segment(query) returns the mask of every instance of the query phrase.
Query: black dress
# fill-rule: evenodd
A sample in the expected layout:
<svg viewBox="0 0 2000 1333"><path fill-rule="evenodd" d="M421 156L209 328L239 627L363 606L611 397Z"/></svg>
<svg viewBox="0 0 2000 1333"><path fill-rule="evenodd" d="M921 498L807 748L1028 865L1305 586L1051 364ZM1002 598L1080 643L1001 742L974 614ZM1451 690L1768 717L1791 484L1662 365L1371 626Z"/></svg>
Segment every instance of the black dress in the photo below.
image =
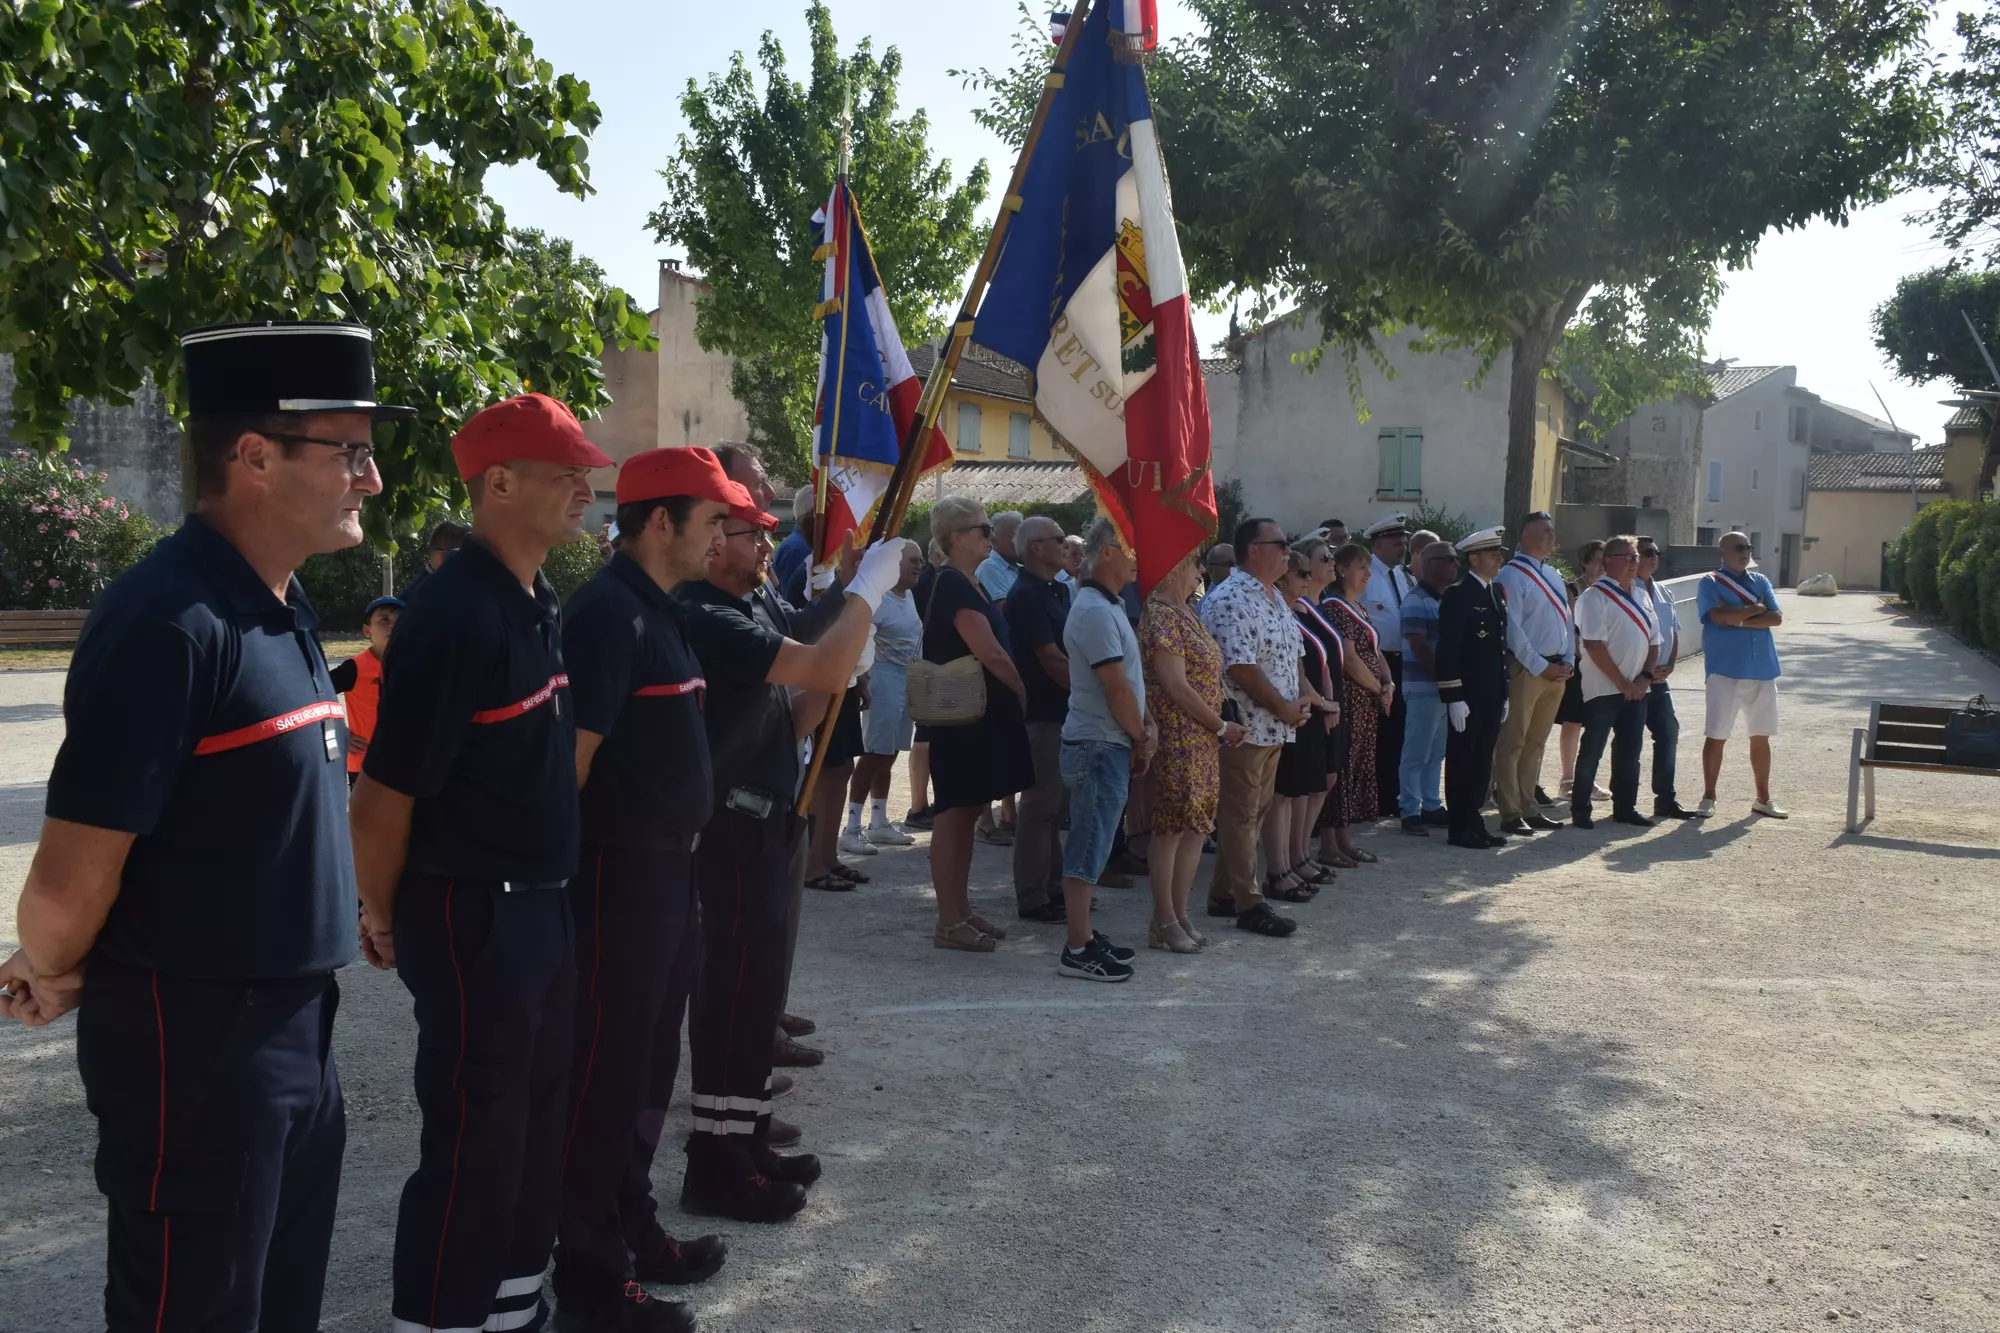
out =
<svg viewBox="0 0 2000 1333"><path fill-rule="evenodd" d="M1580 641L1575 643L1576 656L1572 659L1576 663L1566 683L1556 718L1557 725L1570 723L1581 724L1585 721L1585 703L1581 667L1582 653ZM1574 608L1578 598L1578 589L1574 582L1566 581L1568 600L1572 609L1571 616L1574 621Z"/></svg>
<svg viewBox="0 0 2000 1333"><path fill-rule="evenodd" d="M1281 798L1309 797L1325 793L1328 771L1328 735L1325 725L1325 714L1315 711L1305 724L1295 729L1295 738L1282 747L1275 779L1275 795ZM1300 678L1313 684L1322 697L1329 697L1328 660L1325 645L1306 613L1294 610L1303 630Z"/></svg>
<svg viewBox="0 0 2000 1333"><path fill-rule="evenodd" d="M930 727L931 780L936 792L935 809L981 806L1034 786L1033 760L1018 699L990 670L985 672L986 712L976 723ZM927 661L944 665L970 653L954 622L958 611L970 609L985 617L1003 653L1010 653L1010 633L998 608L971 579L952 566L940 567L925 621L922 656Z"/></svg>

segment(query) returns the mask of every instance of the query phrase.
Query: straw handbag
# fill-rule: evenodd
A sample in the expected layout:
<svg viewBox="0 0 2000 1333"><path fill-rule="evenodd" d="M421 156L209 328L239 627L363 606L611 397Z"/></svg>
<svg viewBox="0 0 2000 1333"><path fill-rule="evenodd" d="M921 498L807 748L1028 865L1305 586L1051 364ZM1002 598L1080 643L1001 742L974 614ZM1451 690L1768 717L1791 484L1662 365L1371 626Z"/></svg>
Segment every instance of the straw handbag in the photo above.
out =
<svg viewBox="0 0 2000 1333"><path fill-rule="evenodd" d="M953 726L977 722L985 715L987 698L984 669L976 656L968 654L947 663L940 664L921 659L910 661L907 673L907 709L912 722L928 726Z"/></svg>

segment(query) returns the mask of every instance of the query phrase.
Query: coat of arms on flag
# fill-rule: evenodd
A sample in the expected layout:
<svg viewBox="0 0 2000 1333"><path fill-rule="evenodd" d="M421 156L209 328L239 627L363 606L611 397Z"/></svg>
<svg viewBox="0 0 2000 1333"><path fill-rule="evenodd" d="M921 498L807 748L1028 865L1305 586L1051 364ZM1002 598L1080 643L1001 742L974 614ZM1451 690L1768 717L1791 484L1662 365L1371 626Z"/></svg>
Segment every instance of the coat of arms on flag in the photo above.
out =
<svg viewBox="0 0 2000 1333"><path fill-rule="evenodd" d="M823 328L814 431L815 491L825 497L814 556L815 569L830 568L851 533L863 540L888 489L891 474L916 416L923 385L913 371L896 329L860 218L844 174L836 182L828 204L814 216L822 240L815 257L825 260L822 299L815 312ZM924 442L918 477L950 467L953 453L942 432L933 425Z"/></svg>
<svg viewBox="0 0 2000 1333"><path fill-rule="evenodd" d="M1080 462L1101 505L1137 552L1141 587L1148 589L1215 530L1216 510L1210 464L1210 424L1183 264L1142 64L1153 43L1152 0L1110 0L1089 10L1020 188L1020 204L975 323L976 341L1029 367L1037 413Z"/></svg>

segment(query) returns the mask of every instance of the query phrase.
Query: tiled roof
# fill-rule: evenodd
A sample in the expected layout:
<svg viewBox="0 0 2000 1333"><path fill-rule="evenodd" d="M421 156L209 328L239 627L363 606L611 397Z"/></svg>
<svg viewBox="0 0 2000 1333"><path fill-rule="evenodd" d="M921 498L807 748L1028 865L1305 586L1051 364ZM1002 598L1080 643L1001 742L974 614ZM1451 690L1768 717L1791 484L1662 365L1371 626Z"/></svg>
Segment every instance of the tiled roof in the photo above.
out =
<svg viewBox="0 0 2000 1333"><path fill-rule="evenodd" d="M1984 411L1976 404L1966 404L1959 407L1945 425L1946 431L1972 428L1984 428L1987 423Z"/></svg>
<svg viewBox="0 0 2000 1333"><path fill-rule="evenodd" d="M1222 358L1205 358L1201 360L1201 368L1204 376L1214 376L1240 374L1242 369L1241 359L1230 357Z"/></svg>
<svg viewBox="0 0 2000 1333"><path fill-rule="evenodd" d="M1906 431L1890 422L1861 411L1823 398L1820 405L1863 423L1875 430L1885 433L1901 436L1913 436L1912 432Z"/></svg>
<svg viewBox="0 0 2000 1333"><path fill-rule="evenodd" d="M953 375L953 385L968 392L1023 403L1033 402L1028 390L1026 370L1016 363L975 343L969 343ZM908 353L913 371L920 380L927 379L935 364L938 351L936 345L926 344L909 348Z"/></svg>
<svg viewBox="0 0 2000 1333"><path fill-rule="evenodd" d="M1088 498L1091 493L1080 469L1072 462L971 462L961 459L943 477L943 494L972 497L990 509L998 505L1014 506L1031 502L1068 503ZM919 489L918 499L924 498L932 482Z"/></svg>
<svg viewBox="0 0 2000 1333"><path fill-rule="evenodd" d="M1814 491L1861 491L1908 492L1911 488L1911 474L1914 469L1917 478L1915 488L1920 493L1942 493L1945 488L1943 480L1944 448L1934 447L1907 452L1855 451L1813 451L1809 468L1809 488Z"/></svg>
<svg viewBox="0 0 2000 1333"><path fill-rule="evenodd" d="M1744 366L1729 365L1712 367L1709 372L1715 400L1719 401L1746 389L1782 368L1777 366Z"/></svg>

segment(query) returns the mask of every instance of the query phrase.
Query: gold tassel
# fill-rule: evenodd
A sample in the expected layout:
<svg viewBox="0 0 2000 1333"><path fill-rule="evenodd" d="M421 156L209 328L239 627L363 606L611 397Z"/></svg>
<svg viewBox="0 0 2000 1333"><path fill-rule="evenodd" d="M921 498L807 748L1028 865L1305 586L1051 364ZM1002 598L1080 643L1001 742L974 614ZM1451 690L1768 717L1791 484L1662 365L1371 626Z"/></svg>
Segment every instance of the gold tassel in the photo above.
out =
<svg viewBox="0 0 2000 1333"><path fill-rule="evenodd" d="M843 306L843 298L835 297L826 301L818 303L813 309L813 318L819 319L831 314L839 313Z"/></svg>

